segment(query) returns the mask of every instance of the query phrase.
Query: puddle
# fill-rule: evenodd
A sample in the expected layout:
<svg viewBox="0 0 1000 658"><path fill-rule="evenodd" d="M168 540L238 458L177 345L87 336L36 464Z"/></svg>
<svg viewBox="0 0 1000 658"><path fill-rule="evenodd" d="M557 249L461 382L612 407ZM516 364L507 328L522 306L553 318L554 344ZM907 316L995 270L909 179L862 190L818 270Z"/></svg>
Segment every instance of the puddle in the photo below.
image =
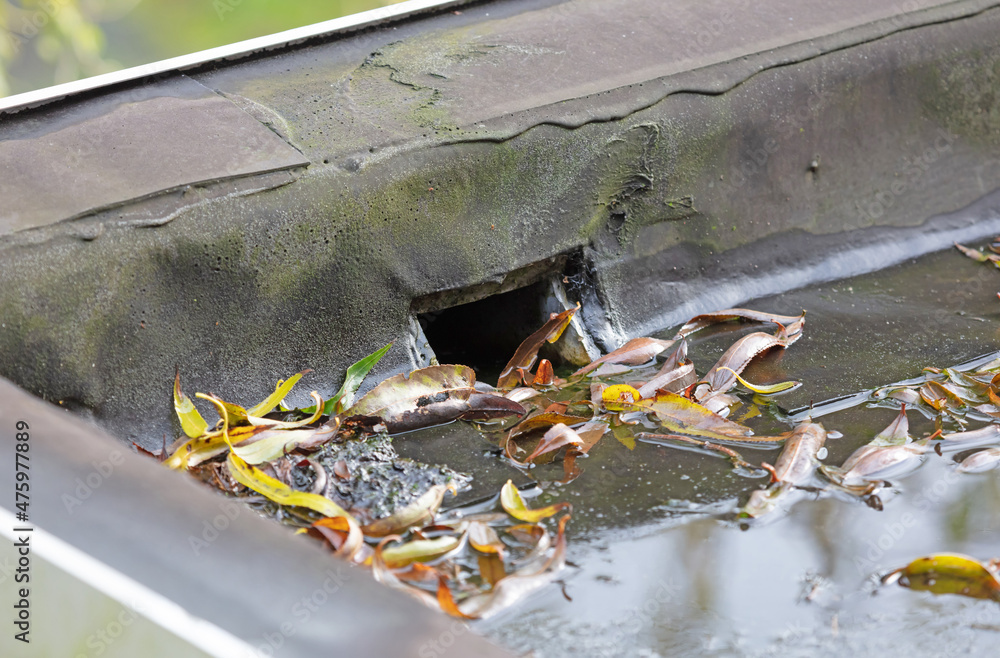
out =
<svg viewBox="0 0 1000 658"><path fill-rule="evenodd" d="M579 464L585 472L567 485L546 484L538 503L565 499L574 505L564 591L555 585L474 628L516 652L534 651L535 656L801 655L838 656L848 652L931 655L989 652L1000 639L1000 607L993 602L913 592L896 586L875 590L873 577L931 552L962 552L984 559L1000 555L1000 482L997 472L959 476L947 459L932 455L919 470L892 483L880 513L860 502L808 493L786 515L745 530L723 518L766 480L735 473L728 460L698 452L638 443L632 450L609 434ZM1000 349L1000 273L948 249L879 272L748 302L746 307L787 314L808 310L804 337L784 354L746 372L752 382L799 379L804 385L777 400L788 410L916 376L924 366L951 366ZM890 423L895 411L854 407L823 416L823 425L844 435L828 441L828 464L838 464ZM490 445L471 425L456 425L397 438L398 452L433 462L436 451L460 444L469 453L455 469L490 459ZM691 357L702 374L735 339L757 326L702 335L691 343ZM779 449L739 448L750 462L773 461ZM748 421L758 434L787 427L766 416ZM916 437L933 431L933 424L911 412L911 433ZM494 468L488 477L491 488L504 475ZM531 473L546 480L545 466Z"/></svg>

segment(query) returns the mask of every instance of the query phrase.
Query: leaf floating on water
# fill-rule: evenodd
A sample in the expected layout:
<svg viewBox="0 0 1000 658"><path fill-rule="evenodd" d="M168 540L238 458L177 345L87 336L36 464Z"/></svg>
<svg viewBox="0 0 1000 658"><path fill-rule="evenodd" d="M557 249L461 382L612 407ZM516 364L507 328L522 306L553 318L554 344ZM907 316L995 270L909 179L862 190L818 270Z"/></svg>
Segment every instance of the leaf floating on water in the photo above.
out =
<svg viewBox="0 0 1000 658"><path fill-rule="evenodd" d="M748 309L735 308L699 315L692 318L678 331L677 337L685 337L714 324L742 320L765 323L773 323L787 326L799 320L805 313L800 316L788 316L765 313Z"/></svg>
<svg viewBox="0 0 1000 658"><path fill-rule="evenodd" d="M572 429L562 423L558 423L550 428L545 434L534 451L526 458L525 462L531 462L541 455L556 451L568 445L575 446L581 446L583 442L582 438Z"/></svg>
<svg viewBox="0 0 1000 658"><path fill-rule="evenodd" d="M195 407L192 400L181 391L179 370L177 370L173 389L174 407L184 432L189 438L196 438L202 436L207 430L207 423Z"/></svg>
<svg viewBox="0 0 1000 658"><path fill-rule="evenodd" d="M505 550L505 546L494 529L485 523L477 521L472 521L468 527L468 539L469 543L473 548L481 553L502 555Z"/></svg>
<svg viewBox="0 0 1000 658"><path fill-rule="evenodd" d="M978 599L987 599L1000 602L1000 583L995 572L982 563L968 556L959 554L941 553L917 559L906 566L889 574L883 580L884 584L896 581L902 586L919 591L929 591L935 594L956 594Z"/></svg>
<svg viewBox="0 0 1000 658"><path fill-rule="evenodd" d="M875 437L868 445L874 447L878 447L902 445L912 441L908 429L908 422L906 414L906 407L904 403L896 419L884 430L875 436Z"/></svg>
<svg viewBox="0 0 1000 658"><path fill-rule="evenodd" d="M460 548L461 544L461 538L450 535L446 535L431 539L418 539L394 545L389 545L382 549L381 555L386 566L393 569L402 568L417 563L427 562L439 559Z"/></svg>
<svg viewBox="0 0 1000 658"><path fill-rule="evenodd" d="M583 423L591 419L587 417L575 416L562 413L550 412L541 412L527 417L510 429L510 435L511 438L542 428L548 428L560 423L568 425Z"/></svg>
<svg viewBox="0 0 1000 658"><path fill-rule="evenodd" d="M604 364L609 364L635 366L644 364L674 344L674 340L664 340L646 337L638 337L630 340L620 347L608 354L597 359L573 373L574 377L586 374Z"/></svg>
<svg viewBox="0 0 1000 658"><path fill-rule="evenodd" d="M559 521L558 533L552 554L546 559L541 558L528 564L496 583L490 592L471 596L458 604L461 614L467 618L485 618L508 607L531 592L550 582L554 576L564 565L566 548L565 526L571 516L565 515Z"/></svg>
<svg viewBox="0 0 1000 658"><path fill-rule="evenodd" d="M995 469L1000 467L1000 448L989 448L978 452L969 456L958 466L957 471L965 473L980 473Z"/></svg>
<svg viewBox="0 0 1000 658"><path fill-rule="evenodd" d="M872 480L878 480L908 472L919 465L928 449L925 441L880 447L868 445L863 446L851 456L841 469L843 483L850 485Z"/></svg>
<svg viewBox="0 0 1000 658"><path fill-rule="evenodd" d="M655 396L658 391L662 390L679 394L696 381L697 377L692 362L686 361L665 372L663 368L658 375L638 388L640 398L649 398Z"/></svg>
<svg viewBox="0 0 1000 658"><path fill-rule="evenodd" d="M551 315L549 320L537 331L524 340L518 348L499 376L497 388L505 389L517 386L519 382L518 368L530 369L536 360L538 351L545 342L552 343L556 342L570 323L579 306L559 313Z"/></svg>
<svg viewBox="0 0 1000 658"><path fill-rule="evenodd" d="M431 487L415 501L386 518L377 520L363 527L364 534L370 537L382 537L400 533L413 526L431 521L442 503L446 490L456 494L455 484L444 485L440 484Z"/></svg>
<svg viewBox="0 0 1000 658"><path fill-rule="evenodd" d="M1000 425L990 424L980 428L962 432L950 433L941 435L941 439L935 447L944 452L952 452L1000 443Z"/></svg>
<svg viewBox="0 0 1000 658"><path fill-rule="evenodd" d="M812 476L818 464L818 453L823 446L827 437L827 432L821 424L807 422L797 425L787 439L785 445L774 466L774 475L778 481L785 482L795 485L802 485Z"/></svg>
<svg viewBox="0 0 1000 658"><path fill-rule="evenodd" d="M749 428L719 416L702 405L674 393L662 392L654 398L633 403L621 403L624 411L641 411L654 413L661 424L674 432L706 437L724 441L753 442L775 442L783 440L785 436L771 437L755 437Z"/></svg>
<svg viewBox="0 0 1000 658"><path fill-rule="evenodd" d="M625 405L639 402L643 397L641 393L632 386L625 384L607 386L602 392L602 402L605 408L611 411L621 411L625 409Z"/></svg>
<svg viewBox="0 0 1000 658"><path fill-rule="evenodd" d="M561 502L542 508L532 510L526 506L516 486L509 479L501 491L501 503L505 511L516 519L532 523L536 523L557 513L561 510L571 507L569 503Z"/></svg>
<svg viewBox="0 0 1000 658"><path fill-rule="evenodd" d="M801 332L801 325L793 325L787 327L781 326L777 335L772 335L761 332L755 332L742 337L729 347L717 362L699 382L695 394L696 399L702 401L713 395L726 392L736 384L737 378L754 358L776 347L785 348L797 340ZM796 322L804 322L804 318L798 318Z"/></svg>
<svg viewBox="0 0 1000 658"><path fill-rule="evenodd" d="M966 256L978 262L992 262L1000 268L1000 256L995 254L990 254L966 247L958 243L954 243L955 247Z"/></svg>
<svg viewBox="0 0 1000 658"><path fill-rule="evenodd" d="M391 377L375 387L344 413L349 416L367 416L382 419L390 433L398 433L441 424L457 419L482 420L527 413L519 403L497 395L482 393L474 388L475 374L469 367L457 365L438 365L413 371L408 378L401 374Z"/></svg>
<svg viewBox="0 0 1000 658"><path fill-rule="evenodd" d="M310 526L310 531L320 535L332 545L337 555L350 559L361 548L363 541L363 536L356 522L348 516L334 516L324 518L317 521Z"/></svg>
<svg viewBox="0 0 1000 658"><path fill-rule="evenodd" d="M747 389L755 393L763 395L774 395L792 390L801 386L801 382L795 381L790 381L767 385L759 385L751 384L734 371L732 371L737 381Z"/></svg>

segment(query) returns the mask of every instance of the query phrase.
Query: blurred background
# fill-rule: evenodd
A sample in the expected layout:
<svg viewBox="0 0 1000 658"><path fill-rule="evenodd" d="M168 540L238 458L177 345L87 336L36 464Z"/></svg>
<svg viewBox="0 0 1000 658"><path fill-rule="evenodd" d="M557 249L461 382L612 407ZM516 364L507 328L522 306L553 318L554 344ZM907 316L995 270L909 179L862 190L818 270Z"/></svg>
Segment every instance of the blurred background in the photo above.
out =
<svg viewBox="0 0 1000 658"><path fill-rule="evenodd" d="M0 0L0 97L20 93L273 33L395 3L399 0L15 0Z"/></svg>

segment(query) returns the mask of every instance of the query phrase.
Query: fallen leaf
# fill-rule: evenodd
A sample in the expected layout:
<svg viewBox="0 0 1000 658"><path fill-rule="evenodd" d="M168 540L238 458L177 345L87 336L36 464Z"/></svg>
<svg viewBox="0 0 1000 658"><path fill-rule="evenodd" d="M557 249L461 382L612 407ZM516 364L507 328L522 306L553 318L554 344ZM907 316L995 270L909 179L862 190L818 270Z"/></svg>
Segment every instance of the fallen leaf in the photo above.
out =
<svg viewBox="0 0 1000 658"><path fill-rule="evenodd" d="M731 345L715 364L699 382L695 389L695 399L702 401L713 395L726 392L736 384L738 375L745 369L754 358L776 347L788 347L795 339L784 339L779 336L772 335L761 332L754 332L741 338Z"/></svg>
<svg viewBox="0 0 1000 658"><path fill-rule="evenodd" d="M763 395L775 395L779 393L788 391L800 387L802 382L794 381L790 381L767 385L759 385L751 384L734 371L732 371L737 381L746 388L755 393Z"/></svg>
<svg viewBox="0 0 1000 658"><path fill-rule="evenodd" d="M519 383L518 368L530 369L536 360L538 351L545 342L553 343L557 341L571 321L579 306L556 314L551 314L550 319L537 331L524 340L518 348L499 376L497 387L503 389L516 387Z"/></svg>
<svg viewBox="0 0 1000 658"><path fill-rule="evenodd" d="M420 369L412 372L409 377L399 374L384 381L370 391L346 412L346 416L367 416L380 418L391 434L442 424L456 419L477 420L524 414L526 410L519 403L497 395L482 393L474 388L475 374L469 367L458 365L440 365Z"/></svg>
<svg viewBox="0 0 1000 658"><path fill-rule="evenodd" d="M192 400L180 390L180 381L179 370L177 370L173 389L174 407L184 432L189 438L196 438L202 436L207 430L207 423L195 407Z"/></svg>
<svg viewBox="0 0 1000 658"><path fill-rule="evenodd" d="M995 469L1000 466L1000 448L989 448L977 452L967 457L957 468L958 472L969 473L980 473Z"/></svg>
<svg viewBox="0 0 1000 658"><path fill-rule="evenodd" d="M675 341L671 340L664 340L646 337L630 339L623 346L579 369L571 375L574 377L583 375L604 364L633 365L641 365L648 362L663 351L673 345Z"/></svg>
<svg viewBox="0 0 1000 658"><path fill-rule="evenodd" d="M957 243L954 243L955 247L965 255L970 258L979 262L992 262L1000 268L1000 255L984 253L974 249L969 248Z"/></svg>
<svg viewBox="0 0 1000 658"><path fill-rule="evenodd" d="M542 359L539 363L538 368L533 380L532 384L538 386L551 386L555 380L555 377L553 367L551 363L548 359Z"/></svg>
<svg viewBox="0 0 1000 658"><path fill-rule="evenodd" d="M784 325L789 325L799 320L803 316L787 316L767 313L739 308L733 308L720 311L698 315L690 319L677 333L676 338L682 338L714 324L739 320L744 320L765 323L774 323Z"/></svg>
<svg viewBox="0 0 1000 658"><path fill-rule="evenodd" d="M774 477L779 481L797 485L803 484L813 475L818 463L817 454L824 444L827 437L827 433L821 424L811 423L801 423L795 427L786 440L785 445L774 466Z"/></svg>
<svg viewBox="0 0 1000 658"><path fill-rule="evenodd" d="M524 502L518 490L510 479L502 488L500 497L502 506L506 512L518 520L536 523L555 514L561 510L572 507L569 503L561 502L542 508L533 510L528 508Z"/></svg>
<svg viewBox="0 0 1000 658"><path fill-rule="evenodd" d="M945 434L941 435L941 439L935 447L944 452L951 452L1000 443L1000 425L990 424L975 430Z"/></svg>
<svg viewBox="0 0 1000 658"><path fill-rule="evenodd" d="M696 381L697 377L692 363L687 361L666 372L662 372L638 388L640 398L649 398L654 396L658 391L662 390L679 394Z"/></svg>
<svg viewBox="0 0 1000 658"><path fill-rule="evenodd" d="M383 537L393 534L398 534L413 526L424 523L429 522L442 504L445 492L450 490L455 495L456 489L454 484L439 484L432 486L414 502L399 510L389 516L375 521L363 527L363 532L370 537Z"/></svg>
<svg viewBox="0 0 1000 658"><path fill-rule="evenodd" d="M582 445L583 441L574 430L562 423L558 423L550 428L545 434L535 449L525 460L526 463L531 462L538 457L544 454L556 451L567 445L578 446Z"/></svg>
<svg viewBox="0 0 1000 658"><path fill-rule="evenodd" d="M469 523L467 533L469 544L476 550L482 553L503 555L505 547L495 530L490 526L482 522L474 521Z"/></svg>
<svg viewBox="0 0 1000 658"><path fill-rule="evenodd" d="M499 554L478 555L478 565L481 578L492 586L496 586L507 574L503 561Z"/></svg>
<svg viewBox="0 0 1000 658"><path fill-rule="evenodd" d="M465 618L486 618L510 606L531 592L550 582L565 563L566 544L565 525L571 516L565 515L559 521L558 533L552 554L546 558L540 557L496 583L490 592L471 596L458 604L459 610Z"/></svg>
<svg viewBox="0 0 1000 658"><path fill-rule="evenodd" d="M884 430L875 436L875 437L868 445L873 447L877 447L901 445L908 443L912 440L908 431L908 421L906 415L906 406L903 404L899 413L894 421Z"/></svg>
<svg viewBox="0 0 1000 658"><path fill-rule="evenodd" d="M265 415L274 409L287 395L294 386L303 376L311 371L305 370L288 378L288 380L279 380L276 386L275 391L261 402L247 410L247 415L260 417Z"/></svg>
<svg viewBox="0 0 1000 658"><path fill-rule="evenodd" d="M460 548L462 542L460 538L452 535L447 535L430 539L418 539L382 548L382 558L386 566L393 569L403 568L414 563L421 563L439 559Z"/></svg>
<svg viewBox="0 0 1000 658"><path fill-rule="evenodd" d="M920 558L886 576L882 581L887 583L897 580L901 586L920 591L929 591L935 594L956 594L979 599L989 599L1000 603L1000 584L995 573L982 563L968 556L959 554L941 553Z"/></svg>
<svg viewBox="0 0 1000 658"><path fill-rule="evenodd" d="M785 435L774 437L755 437L749 428L719 416L698 403L676 394L668 392L661 392L654 398L641 400L636 403L620 403L621 411L641 411L654 413L661 424L676 433L708 437L724 441L755 442L776 442L784 439Z"/></svg>
<svg viewBox="0 0 1000 658"><path fill-rule="evenodd" d="M560 423L570 425L586 422L591 419L586 417L576 416L552 412L541 412L525 418L516 425L511 428L510 433L511 438L542 428L547 428Z"/></svg>

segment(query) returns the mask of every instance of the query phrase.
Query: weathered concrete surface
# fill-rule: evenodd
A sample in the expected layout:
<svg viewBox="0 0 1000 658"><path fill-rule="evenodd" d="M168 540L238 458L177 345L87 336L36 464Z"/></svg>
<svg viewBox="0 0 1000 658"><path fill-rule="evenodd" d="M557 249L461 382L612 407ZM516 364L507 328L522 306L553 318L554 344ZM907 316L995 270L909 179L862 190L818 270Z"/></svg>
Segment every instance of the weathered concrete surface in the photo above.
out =
<svg viewBox="0 0 1000 658"><path fill-rule="evenodd" d="M981 235L997 229L997 199L986 195L1000 187L1000 2L910 2L898 7L856 0L755 3L574 0L560 3L516 0L481 5L242 62L189 72L188 77L257 119L310 162L308 168L203 184L7 235L0 264L0 372L35 394L90 412L115 434L156 445L171 428L170 381L176 364L189 390L210 390L238 402L251 402L269 392L275 379L308 367L315 371L303 384L330 395L348 363L393 339L398 343L374 378L416 365L424 358L410 340L414 300L443 307L533 280L546 272L531 265L565 254L573 265L570 292L582 298L589 327L607 349L629 334L648 330L722 303L733 303L789 285L788 271L821 278L829 258L840 275L877 265L879 259L852 260L853 249L892 238L898 228L929 233L918 249L944 248L953 235ZM10 156L10 135L77 110L71 102L3 118L0 163ZM931 219L981 200L979 214ZM909 255L887 248L885 263ZM86 116L75 127L86 135Z"/></svg>
<svg viewBox="0 0 1000 658"><path fill-rule="evenodd" d="M205 619L242 644L216 656L422 656L440 641L453 642L456 655L500 658L509 654L416 601L375 583L370 573L338 559L312 542L232 501L191 478L182 477L118 444L99 430L0 379L0 419L10 439L0 443L0 455L9 466L0 475L0 485L8 492L14 492L15 422L27 423L30 472L29 521L129 578L172 601L194 617L181 622L190 627ZM36 589L30 603L73 618L75 600L40 598ZM86 634L68 655L96 655L98 638L84 644ZM146 600L124 600L121 607L141 613L154 612ZM61 634L63 628L34 625L32 637ZM99 627L88 630L95 635L117 617L117 611ZM22 644L3 655L44 655L25 653ZM12 647L11 633L5 633L3 647ZM108 582L111 594L123 592ZM48 614L39 619L59 618Z"/></svg>

